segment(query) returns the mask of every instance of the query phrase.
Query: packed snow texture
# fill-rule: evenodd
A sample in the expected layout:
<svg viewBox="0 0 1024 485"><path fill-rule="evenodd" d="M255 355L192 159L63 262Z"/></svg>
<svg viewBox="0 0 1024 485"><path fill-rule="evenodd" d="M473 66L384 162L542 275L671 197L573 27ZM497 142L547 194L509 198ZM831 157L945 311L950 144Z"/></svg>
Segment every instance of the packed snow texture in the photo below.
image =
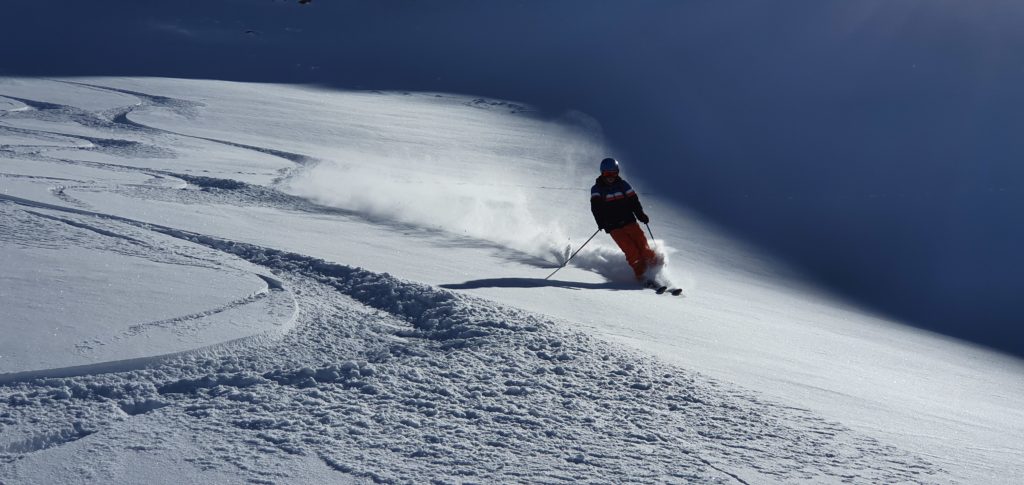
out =
<svg viewBox="0 0 1024 485"><path fill-rule="evenodd" d="M159 79L0 80L0 299L4 309L0 350L0 483L391 483L628 482L633 483L1014 482L1021 478L1021 363L891 325L824 299L778 268L641 190L674 282L688 291L685 300L636 290L621 254L602 233L556 279L543 280L595 230L586 204L593 165L604 153L596 122L578 114L548 120L515 103L441 94L338 92L298 87Z"/></svg>

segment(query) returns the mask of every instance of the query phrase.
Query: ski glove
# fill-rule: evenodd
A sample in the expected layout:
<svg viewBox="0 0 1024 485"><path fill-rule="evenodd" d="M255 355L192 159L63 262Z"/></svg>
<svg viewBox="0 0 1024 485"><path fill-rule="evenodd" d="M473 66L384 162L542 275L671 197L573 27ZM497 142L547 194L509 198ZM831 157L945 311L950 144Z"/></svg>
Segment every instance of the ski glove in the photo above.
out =
<svg viewBox="0 0 1024 485"><path fill-rule="evenodd" d="M637 219L641 222L647 225L650 221L649 217L644 213L641 213L637 215Z"/></svg>

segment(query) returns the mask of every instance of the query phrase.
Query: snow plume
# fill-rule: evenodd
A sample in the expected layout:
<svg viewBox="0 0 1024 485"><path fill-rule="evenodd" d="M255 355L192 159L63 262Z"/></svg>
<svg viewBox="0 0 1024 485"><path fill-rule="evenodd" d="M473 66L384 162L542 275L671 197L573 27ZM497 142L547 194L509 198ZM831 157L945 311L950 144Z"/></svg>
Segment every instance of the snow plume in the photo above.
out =
<svg viewBox="0 0 1024 485"><path fill-rule="evenodd" d="M554 122L503 110L510 104L493 101L416 97L400 100L417 108L390 112L394 119L374 114L355 136L317 164L291 176L286 189L293 194L377 219L489 242L511 250L509 257L545 267L561 263L584 243L595 227L589 206L589 190L594 181L600 159L614 154L603 142L599 123L584 114L571 111ZM599 273L611 281L632 283L634 277L622 254L607 235L599 234L570 264ZM649 276L667 284L673 283L664 269ZM660 240L654 247L666 262L670 251ZM384 95L381 111L389 114L388 97ZM394 129L393 125L406 125L402 130Z"/></svg>
<svg viewBox="0 0 1024 485"><path fill-rule="evenodd" d="M595 272L614 282L631 283L635 280L632 270L626 262L624 254L614 243L609 244L598 242L592 243L585 248L572 260L571 264L584 269ZM649 240L649 244L663 263L648 270L646 277L668 286L679 287L679 283L671 274L669 256L677 251L666 245L664 240L657 240ZM601 237L600 233L597 237Z"/></svg>
<svg viewBox="0 0 1024 485"><path fill-rule="evenodd" d="M391 220L415 226L498 243L534 256L552 258L555 242L568 239L557 221L549 219L536 207L531 207L531 188L496 180L489 182L458 179L456 174L433 173L426 171L400 177L381 172L375 162L363 165L343 165L325 164L294 178L290 191L325 204L358 212L373 218Z"/></svg>
<svg viewBox="0 0 1024 485"><path fill-rule="evenodd" d="M419 115L422 124L413 137L406 132L387 132L388 126L380 126L381 135L395 138L391 143L366 145L342 151L290 179L286 190L296 195L370 217L495 243L528 257L558 264L566 259L571 238L593 226L587 201L593 168L607 152L600 141L599 127L584 115L572 113L555 122L480 108L480 103L465 105L438 105L446 121L438 126L438 114Z"/></svg>

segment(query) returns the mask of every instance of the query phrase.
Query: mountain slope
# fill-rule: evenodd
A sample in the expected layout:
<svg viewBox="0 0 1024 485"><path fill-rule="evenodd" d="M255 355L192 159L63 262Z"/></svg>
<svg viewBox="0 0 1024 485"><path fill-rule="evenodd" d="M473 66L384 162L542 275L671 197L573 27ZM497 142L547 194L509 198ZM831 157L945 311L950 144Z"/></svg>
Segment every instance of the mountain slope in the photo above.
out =
<svg viewBox="0 0 1024 485"><path fill-rule="evenodd" d="M183 285L139 285L130 302L119 290L89 295L111 309L129 309L130 318L96 311L72 326L110 343L88 320L178 336L153 338L141 356L90 356L93 367L72 369L59 362L7 362L5 369L48 370L48 379L7 374L0 390L0 480L75 483L161 481L168 466L188 466L198 482L443 481L826 482L830 481L1005 482L1020 478L1021 363L885 322L833 301L652 194L642 193L661 249L671 257L667 275L689 290L682 300L634 290L617 250L602 235L553 281L545 281L566 242L578 245L593 229L585 204L592 163L604 151L593 121L579 115L547 120L516 104L439 94L343 93L308 88L183 80L110 78L55 81L2 80L0 126L2 255L19 254L29 242L56 241L55 265L89 270L70 248L91 243L113 267L137 271L130 261L166 258L212 268L230 282L196 288L186 283L204 279L173 268ZM58 301L49 273L35 274L28 263L13 266L27 293ZM2 322L6 331L19 331L49 310L11 300L24 320ZM74 355L79 341L58 333L46 344ZM62 289L72 295L97 288L70 284ZM227 319L236 307L251 313Z"/></svg>

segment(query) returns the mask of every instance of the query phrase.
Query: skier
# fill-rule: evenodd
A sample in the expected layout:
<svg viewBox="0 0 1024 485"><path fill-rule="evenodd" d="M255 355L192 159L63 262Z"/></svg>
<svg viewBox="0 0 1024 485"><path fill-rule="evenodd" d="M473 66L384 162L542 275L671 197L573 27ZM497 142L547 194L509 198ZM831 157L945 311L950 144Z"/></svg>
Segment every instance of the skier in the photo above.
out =
<svg viewBox="0 0 1024 485"><path fill-rule="evenodd" d="M644 212L637 195L628 182L619 177L619 164L614 158L604 158L600 165L601 173L591 191L591 209L598 227L608 233L624 253L628 263L632 268L637 281L641 281L650 286L654 284L651 280L645 280L647 269L660 264L658 257L650 248L644 233L637 222L649 223L649 218Z"/></svg>

